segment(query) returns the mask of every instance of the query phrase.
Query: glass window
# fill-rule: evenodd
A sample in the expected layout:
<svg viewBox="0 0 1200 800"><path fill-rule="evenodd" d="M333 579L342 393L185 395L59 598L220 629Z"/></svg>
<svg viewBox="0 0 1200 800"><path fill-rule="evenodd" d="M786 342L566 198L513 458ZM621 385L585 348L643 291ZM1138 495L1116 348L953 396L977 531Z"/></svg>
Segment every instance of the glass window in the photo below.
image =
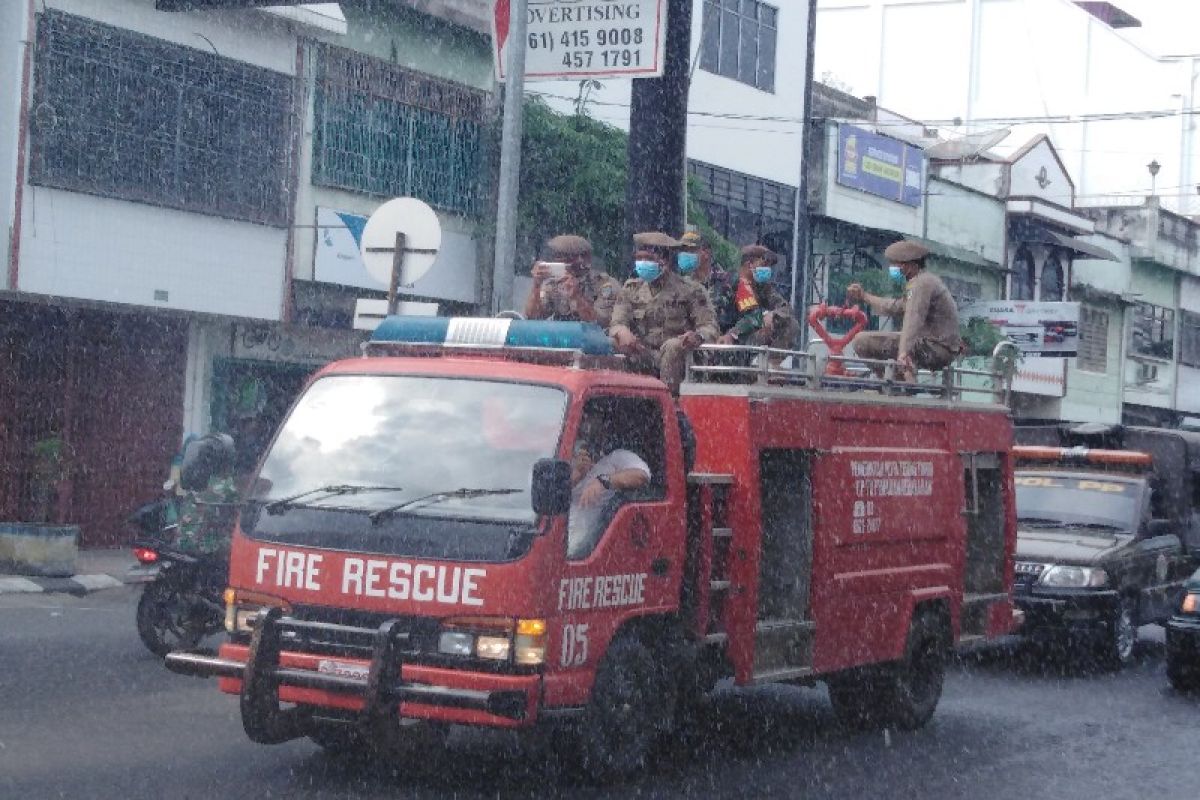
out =
<svg viewBox="0 0 1200 800"><path fill-rule="evenodd" d="M1174 354L1174 309L1139 302L1134 308L1131 336L1131 354L1171 360Z"/></svg>
<svg viewBox="0 0 1200 800"><path fill-rule="evenodd" d="M568 526L568 557L574 559L584 558L594 550L617 511L623 504L633 501L661 498L665 491L665 457L663 415L661 406L653 400L637 398L599 397L589 400L585 406L578 437L573 448L572 468L573 494ZM597 483L597 476L639 471L646 475L644 488L621 491L605 489ZM589 484L597 485L589 497Z"/></svg>
<svg viewBox="0 0 1200 800"><path fill-rule="evenodd" d="M366 513L408 502L404 516L478 518L518 522L533 522L529 492L533 463L555 455L566 405L566 395L558 388L492 381L425 377L348 375L321 378L308 389L284 423L264 463L253 496L264 504L298 495L307 510L338 510ZM321 488L349 487L339 493Z"/></svg>
<svg viewBox="0 0 1200 800"><path fill-rule="evenodd" d="M1043 266L1041 277L1040 300L1050 302L1063 300L1064 279L1063 268L1057 253L1052 252L1048 256Z"/></svg>
<svg viewBox="0 0 1200 800"><path fill-rule="evenodd" d="M713 0L707 0L703 7L702 33L700 65L704 70L737 80L768 92L774 92L777 21L777 9L756 0L724 0L718 4Z"/></svg>

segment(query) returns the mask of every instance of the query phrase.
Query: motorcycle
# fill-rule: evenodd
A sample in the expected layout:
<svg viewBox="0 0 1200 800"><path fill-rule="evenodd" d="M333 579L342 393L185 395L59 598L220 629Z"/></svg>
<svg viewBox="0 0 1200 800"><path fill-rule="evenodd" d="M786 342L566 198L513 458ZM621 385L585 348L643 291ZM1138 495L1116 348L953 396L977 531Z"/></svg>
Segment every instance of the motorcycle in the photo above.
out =
<svg viewBox="0 0 1200 800"><path fill-rule="evenodd" d="M223 591L227 583L227 554L223 551L208 553L180 547L180 495L174 492L174 482L168 482L165 496L138 509L129 519L141 532L133 544L133 555L140 564L158 568L152 579L145 587L136 610L136 626L141 642L159 658L176 649L194 649L206 638L224 629ZM223 437L208 437L185 449L180 485L188 492L199 492L204 488L189 480L190 464L224 459L231 450L231 441ZM230 513L236 503L195 500L196 505L215 510L216 525L231 524Z"/></svg>

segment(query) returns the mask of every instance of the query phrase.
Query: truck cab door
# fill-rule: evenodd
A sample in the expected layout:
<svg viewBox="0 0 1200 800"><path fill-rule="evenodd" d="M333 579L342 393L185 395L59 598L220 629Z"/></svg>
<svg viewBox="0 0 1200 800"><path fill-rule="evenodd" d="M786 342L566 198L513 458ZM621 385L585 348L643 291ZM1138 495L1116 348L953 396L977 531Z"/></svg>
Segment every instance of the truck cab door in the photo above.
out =
<svg viewBox="0 0 1200 800"><path fill-rule="evenodd" d="M649 470L650 478L642 488L604 493L602 503L586 508L582 497L596 477L595 468L575 478L571 508L568 513L565 562L557 593L557 619L552 620L549 660L561 671L594 669L620 626L632 617L678 609L683 565L686 520L679 431L673 403L664 394L594 393L585 399L580 417L571 425L577 436L569 444L577 465L581 462L580 449L593 449L586 457L593 465L641 462ZM585 685L585 681L573 681L566 691ZM602 424L598 433L594 426L598 419Z"/></svg>

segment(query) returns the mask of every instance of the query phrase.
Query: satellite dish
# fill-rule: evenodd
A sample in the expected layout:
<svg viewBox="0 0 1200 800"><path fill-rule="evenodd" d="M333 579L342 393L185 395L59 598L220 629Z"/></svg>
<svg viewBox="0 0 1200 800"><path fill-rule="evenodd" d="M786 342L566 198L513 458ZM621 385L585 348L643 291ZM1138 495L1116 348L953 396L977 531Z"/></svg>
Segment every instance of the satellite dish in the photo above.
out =
<svg viewBox="0 0 1200 800"><path fill-rule="evenodd" d="M360 246L362 259L369 274L386 286L400 285L410 286L427 273L434 265L441 242L441 226L436 214L428 204L416 198L405 197L390 200L381 205L369 218L362 233ZM397 234L401 234L403 249L401 258L397 258ZM393 268L398 265L401 273L393 285Z"/></svg>

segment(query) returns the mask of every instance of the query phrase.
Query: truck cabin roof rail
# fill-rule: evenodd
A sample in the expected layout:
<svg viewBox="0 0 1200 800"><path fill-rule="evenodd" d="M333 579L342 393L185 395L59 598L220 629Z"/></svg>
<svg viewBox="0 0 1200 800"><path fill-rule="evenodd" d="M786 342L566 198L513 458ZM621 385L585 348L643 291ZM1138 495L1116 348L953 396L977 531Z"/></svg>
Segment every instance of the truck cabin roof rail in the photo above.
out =
<svg viewBox="0 0 1200 800"><path fill-rule="evenodd" d="M433 358L459 357L497 359L552 366L561 366L579 369L602 369L625 370L625 357L620 355L592 355L581 350L556 348L468 345L369 341L362 344L363 355L367 357L410 357Z"/></svg>
<svg viewBox="0 0 1200 800"><path fill-rule="evenodd" d="M993 359L994 369L974 369L952 365L940 371L917 370L915 381L900 380L900 364L893 360L879 360L760 346L703 344L694 354L688 368L687 380L694 384L752 384L791 387L813 391L853 392L872 391L885 396L920 396L950 403L969 402L1008 405L1011 393L1011 374L999 366L999 359Z"/></svg>

